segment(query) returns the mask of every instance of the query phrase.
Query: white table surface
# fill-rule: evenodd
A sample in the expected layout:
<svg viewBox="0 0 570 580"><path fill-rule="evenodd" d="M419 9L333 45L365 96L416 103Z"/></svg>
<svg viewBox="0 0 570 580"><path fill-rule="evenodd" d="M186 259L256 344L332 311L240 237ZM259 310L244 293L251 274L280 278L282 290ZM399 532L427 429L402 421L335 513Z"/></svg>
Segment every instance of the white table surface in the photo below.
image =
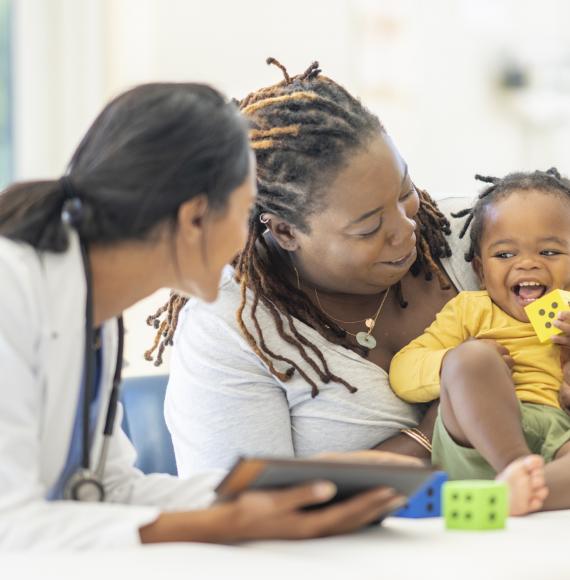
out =
<svg viewBox="0 0 570 580"><path fill-rule="evenodd" d="M346 536L298 542L257 542L237 547L194 544L173 544L102 552L64 553L17 553L0 555L0 575L1 579L76 580L107 580L118 578L123 580L226 579L268 580L287 578L294 580L421 579L429 578L466 580L471 579L561 580L570 578L570 510L510 519L506 530L485 532L444 531L441 518L418 520L390 518L382 526Z"/></svg>

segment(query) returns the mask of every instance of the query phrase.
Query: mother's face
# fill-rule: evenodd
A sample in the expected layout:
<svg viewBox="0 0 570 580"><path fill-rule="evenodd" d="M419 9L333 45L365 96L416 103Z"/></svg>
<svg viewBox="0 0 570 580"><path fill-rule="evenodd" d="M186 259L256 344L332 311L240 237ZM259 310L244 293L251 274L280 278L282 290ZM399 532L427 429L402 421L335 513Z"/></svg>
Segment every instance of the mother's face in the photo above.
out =
<svg viewBox="0 0 570 580"><path fill-rule="evenodd" d="M383 132L355 153L323 194L324 208L308 218L309 233L295 232L296 249L294 255L297 266L306 282L324 291L361 294L375 294L402 279L416 259L416 224L414 218L419 208L419 197L408 173L407 167L388 136Z"/></svg>

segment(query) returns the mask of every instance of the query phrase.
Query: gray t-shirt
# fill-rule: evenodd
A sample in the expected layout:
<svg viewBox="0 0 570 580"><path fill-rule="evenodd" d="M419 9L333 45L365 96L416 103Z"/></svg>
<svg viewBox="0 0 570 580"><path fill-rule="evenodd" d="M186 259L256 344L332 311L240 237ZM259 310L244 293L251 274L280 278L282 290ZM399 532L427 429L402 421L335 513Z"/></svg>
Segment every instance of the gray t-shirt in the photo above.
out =
<svg viewBox="0 0 570 580"><path fill-rule="evenodd" d="M398 433L403 428L416 425L420 417L419 409L399 399L392 391L385 371L352 351L329 342L315 330L296 320L298 331L320 349L334 374L348 378L358 391L352 394L342 385L336 383L322 384L314 371L300 356L297 350L281 338L268 311L260 305L257 314L269 349L297 362L319 385L319 396L312 398L309 384L297 373L287 382L280 381L255 354L244 338L237 324L236 312L241 300L239 287L229 267L224 273L218 300L211 305L191 299L181 314L175 338L165 409L166 420L173 439L179 475L185 477L213 468L229 468L240 455L290 456L307 456L326 451L350 451L370 448ZM454 236L449 240L455 255L444 261L444 267L459 290L476 289L477 284L470 267L463 259L465 248ZM469 198L449 198L438 203L445 213L466 207L470 202ZM243 318L249 330L256 337L256 332L249 316L251 299L250 295ZM288 367L277 362L276 367L283 371Z"/></svg>

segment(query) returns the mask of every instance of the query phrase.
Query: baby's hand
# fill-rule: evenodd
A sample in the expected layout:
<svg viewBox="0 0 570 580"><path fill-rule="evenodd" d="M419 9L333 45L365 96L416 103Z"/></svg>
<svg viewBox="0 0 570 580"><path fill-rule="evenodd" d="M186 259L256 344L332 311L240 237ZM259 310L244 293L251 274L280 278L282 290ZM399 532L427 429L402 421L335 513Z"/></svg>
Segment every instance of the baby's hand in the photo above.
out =
<svg viewBox="0 0 570 580"><path fill-rule="evenodd" d="M551 339L552 342L561 346L561 351L566 351L564 354L565 360L563 360L563 365L566 360L570 360L570 311L559 311L557 318L553 321L553 325L557 328L562 331L562 334L553 335Z"/></svg>
<svg viewBox="0 0 570 580"><path fill-rule="evenodd" d="M509 350L505 346L494 340L490 339L474 339L480 342L485 343L493 347L499 354L510 369L512 369L514 365L514 361L510 354Z"/></svg>

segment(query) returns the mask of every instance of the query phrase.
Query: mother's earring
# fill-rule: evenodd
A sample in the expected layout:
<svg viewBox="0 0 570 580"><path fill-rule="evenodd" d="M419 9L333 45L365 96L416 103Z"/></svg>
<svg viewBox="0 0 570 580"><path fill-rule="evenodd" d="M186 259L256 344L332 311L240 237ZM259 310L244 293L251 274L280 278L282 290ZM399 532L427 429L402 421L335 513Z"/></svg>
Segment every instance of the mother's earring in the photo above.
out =
<svg viewBox="0 0 570 580"><path fill-rule="evenodd" d="M270 217L266 214L262 213L259 218L259 219L262 224L266 225L271 221Z"/></svg>

